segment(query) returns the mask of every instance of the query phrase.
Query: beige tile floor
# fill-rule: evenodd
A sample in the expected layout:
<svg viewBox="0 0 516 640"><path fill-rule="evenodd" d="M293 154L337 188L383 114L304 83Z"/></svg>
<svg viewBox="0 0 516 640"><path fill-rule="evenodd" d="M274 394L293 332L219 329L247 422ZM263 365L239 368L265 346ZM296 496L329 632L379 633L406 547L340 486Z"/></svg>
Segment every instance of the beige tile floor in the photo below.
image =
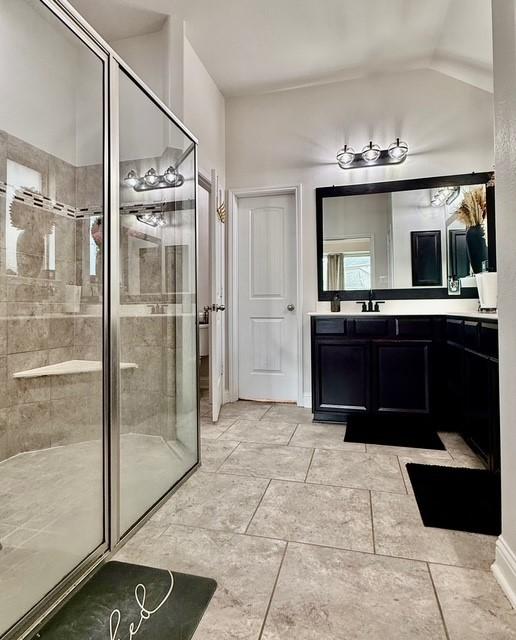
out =
<svg viewBox="0 0 516 640"><path fill-rule="evenodd" d="M225 406L217 425L209 423L209 408L206 402L202 405L202 467L124 547L116 558L216 578L218 588L196 633L197 640L516 640L516 616L489 570L494 557L495 537L424 528L403 466L410 461L481 467L480 461L457 434L442 435L448 451L442 452L344 443L345 426L313 424L310 410L290 406L240 402Z"/></svg>

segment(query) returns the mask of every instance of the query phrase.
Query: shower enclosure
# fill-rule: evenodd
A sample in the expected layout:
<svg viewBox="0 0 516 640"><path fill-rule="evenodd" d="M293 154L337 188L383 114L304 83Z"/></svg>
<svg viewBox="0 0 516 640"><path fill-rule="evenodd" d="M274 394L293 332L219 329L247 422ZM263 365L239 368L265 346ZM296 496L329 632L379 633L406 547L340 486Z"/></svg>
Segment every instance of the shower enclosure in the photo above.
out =
<svg viewBox="0 0 516 640"><path fill-rule="evenodd" d="M26 632L79 580L87 575L132 532L198 464L197 314L196 309L196 140L167 109L65 3L57 0L0 0L0 67L4 80L0 94L0 604L0 638L14 637Z"/></svg>

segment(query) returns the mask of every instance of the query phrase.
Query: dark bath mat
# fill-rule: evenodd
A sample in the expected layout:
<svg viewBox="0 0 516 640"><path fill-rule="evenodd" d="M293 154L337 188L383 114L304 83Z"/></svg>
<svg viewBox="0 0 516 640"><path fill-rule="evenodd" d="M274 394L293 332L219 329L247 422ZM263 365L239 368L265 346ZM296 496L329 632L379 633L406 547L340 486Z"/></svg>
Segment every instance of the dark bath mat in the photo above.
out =
<svg viewBox="0 0 516 640"><path fill-rule="evenodd" d="M428 465L410 463L406 465L421 516L425 526L492 535L499 535L501 531L501 499L500 476L484 470Z"/></svg>
<svg viewBox="0 0 516 640"><path fill-rule="evenodd" d="M129 626L134 623L134 630L140 625L138 631L132 634L140 640L187 640L192 637L216 588L216 582L212 579L172 572L143 566L113 561L105 564L63 607L39 632L39 637L45 640L103 640L116 639L127 640L131 636ZM138 599L145 609L142 616L142 607L138 604L135 591L138 584Z"/></svg>
<svg viewBox="0 0 516 640"><path fill-rule="evenodd" d="M351 442L403 447L445 450L445 447L436 432L429 426L418 419L396 418L381 418L358 416L351 416L348 420L344 441Z"/></svg>

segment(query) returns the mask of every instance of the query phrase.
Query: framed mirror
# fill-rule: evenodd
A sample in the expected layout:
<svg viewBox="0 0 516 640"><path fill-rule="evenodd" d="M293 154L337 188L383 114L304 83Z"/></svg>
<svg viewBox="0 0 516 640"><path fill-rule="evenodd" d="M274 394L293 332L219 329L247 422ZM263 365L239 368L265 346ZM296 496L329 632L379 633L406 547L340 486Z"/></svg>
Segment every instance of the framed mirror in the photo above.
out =
<svg viewBox="0 0 516 640"><path fill-rule="evenodd" d="M495 209L494 204L494 173L487 172L347 186L316 188L318 283L319 300L331 300L337 293L342 300L362 300L372 289L378 299L404 299L445 298L449 296L478 297L474 274L484 270L496 271Z"/></svg>

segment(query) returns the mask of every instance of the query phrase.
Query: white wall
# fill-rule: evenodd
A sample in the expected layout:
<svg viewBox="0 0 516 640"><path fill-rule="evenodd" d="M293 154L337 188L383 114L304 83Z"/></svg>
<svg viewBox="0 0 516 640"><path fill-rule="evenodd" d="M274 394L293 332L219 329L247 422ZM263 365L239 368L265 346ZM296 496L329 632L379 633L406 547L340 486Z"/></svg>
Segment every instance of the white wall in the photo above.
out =
<svg viewBox="0 0 516 640"><path fill-rule="evenodd" d="M168 87L166 79L168 74L167 39L168 32L166 23L160 31L140 36L137 36L116 41L110 43L113 48L149 86L162 100L166 100Z"/></svg>
<svg viewBox="0 0 516 640"><path fill-rule="evenodd" d="M512 602L516 607L516 502L515 498L516 472L516 344L514 337L514 327L516 323L516 263L515 256L516 234L516 219L514 208L516 195L516 0L497 0L493 5L494 81L496 141L496 205L497 249L499 304L500 397L501 403L502 533L497 545L497 554L493 571Z"/></svg>
<svg viewBox="0 0 516 640"><path fill-rule="evenodd" d="M441 234L441 270L442 286L447 286L447 272L446 259L447 253L445 212L443 207L436 208L431 206L431 190L413 190L415 191L397 192L392 194L392 222L393 288L412 288L411 241L411 231L428 230L439 230Z"/></svg>
<svg viewBox="0 0 516 640"><path fill-rule="evenodd" d="M199 140L199 169L209 180L212 169L216 169L223 187L225 183L225 102L224 98L184 34L184 24L169 18L160 31L141 36L128 38L110 43L113 47L144 81L173 111L177 115ZM143 125L141 131L135 131L133 145L138 146L138 136L150 134ZM159 139L160 131L156 131L156 135L151 131L150 136ZM126 98L125 92L121 91L121 101ZM135 109L141 109L142 105L135 105ZM159 155L150 153L145 155Z"/></svg>
<svg viewBox="0 0 516 640"><path fill-rule="evenodd" d="M80 42L68 35L62 24L41 5L39 12L29 3L24 0L0 0L0 75L2 79L0 94L0 128L29 143L72 164L76 163L76 117L75 94L78 83L77 73Z"/></svg>
<svg viewBox="0 0 516 640"><path fill-rule="evenodd" d="M189 41L185 37L184 46L184 121L186 125L197 137L199 141L199 170L209 179L212 168L217 170L222 187L225 183L225 153L226 149L225 112L225 100L209 74L192 47Z"/></svg>
<svg viewBox="0 0 516 640"><path fill-rule="evenodd" d="M493 110L491 94L430 70L422 70L262 95L230 98L226 103L226 130L227 185L230 189L302 184L303 192L302 224L304 271L304 312L314 310L317 303L315 221L315 187L337 184L360 183L490 170L493 164ZM398 135L408 142L411 152L405 163L399 166L343 171L335 165L335 153L345 142L359 148L372 139L382 145L387 145ZM310 390L309 323L304 317L304 390L307 395Z"/></svg>
<svg viewBox="0 0 516 640"><path fill-rule="evenodd" d="M365 196L356 196L325 199L323 207L323 239L334 239L352 236L372 237L372 250L374 265L374 271L372 275L372 288L389 288L388 246L385 241L389 231L391 207L391 194L373 194Z"/></svg>

